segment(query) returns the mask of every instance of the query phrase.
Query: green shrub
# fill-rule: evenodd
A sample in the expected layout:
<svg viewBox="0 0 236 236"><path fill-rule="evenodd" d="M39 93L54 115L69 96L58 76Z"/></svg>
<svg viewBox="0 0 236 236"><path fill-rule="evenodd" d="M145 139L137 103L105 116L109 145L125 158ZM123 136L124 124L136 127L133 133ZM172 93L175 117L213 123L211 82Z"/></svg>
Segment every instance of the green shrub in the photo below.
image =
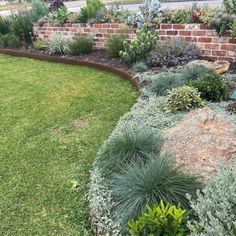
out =
<svg viewBox="0 0 236 236"><path fill-rule="evenodd" d="M157 41L157 37L155 31L150 31L148 30L148 26L146 24L136 33L136 37L132 40L130 44L126 41L124 41L124 51L120 52L121 57L127 62L131 63L141 61L145 61L151 50L153 50L156 46Z"/></svg>
<svg viewBox="0 0 236 236"><path fill-rule="evenodd" d="M0 34L5 35L3 34L8 34L10 31L10 23L8 19L9 18L4 18L0 16Z"/></svg>
<svg viewBox="0 0 236 236"><path fill-rule="evenodd" d="M60 8L59 8L55 11L52 13L52 22L59 24L62 24L68 21L69 12L68 12L66 7L62 7Z"/></svg>
<svg viewBox="0 0 236 236"><path fill-rule="evenodd" d="M32 42L33 32L33 25L32 16L30 11L26 11L24 12L18 12L18 14L12 15L11 18L12 23L11 27L14 34L17 37L23 42L27 43L31 43Z"/></svg>
<svg viewBox="0 0 236 236"><path fill-rule="evenodd" d="M51 40L48 42L47 47L47 52L52 55L57 55L55 54L61 55L59 54L64 54L68 53L69 49L68 44L68 40L66 38L59 34L54 34Z"/></svg>
<svg viewBox="0 0 236 236"><path fill-rule="evenodd" d="M19 48L20 46L20 42L19 38L18 38L14 35L10 33L4 35L0 35L0 45L3 47L15 48Z"/></svg>
<svg viewBox="0 0 236 236"><path fill-rule="evenodd" d="M195 177L185 174L180 172L180 169L167 154L160 157L155 155L149 156L149 161L145 163L137 161L123 167L122 171L112 179L111 186L112 195L116 202L113 211L115 218L120 220L123 228L126 228L128 220L137 219L140 214L145 210L146 205L158 204L162 201L175 205L180 204L181 208L188 209L189 207L189 202L185 195L188 193L195 196L196 190L200 185Z"/></svg>
<svg viewBox="0 0 236 236"><path fill-rule="evenodd" d="M69 50L72 55L74 55L89 54L92 50L93 44L93 40L91 38L83 37L79 37L74 39L69 43Z"/></svg>
<svg viewBox="0 0 236 236"><path fill-rule="evenodd" d="M89 19L87 11L87 9L88 8L84 7L82 9L81 7L80 13L78 18L78 22L87 23L88 19Z"/></svg>
<svg viewBox="0 0 236 236"><path fill-rule="evenodd" d="M173 205L166 204L161 201L159 205L153 205L151 209L148 205L147 207L147 211L144 211L142 214L136 221L132 219L129 223L128 221L130 235L135 236L148 236L153 235L176 236L182 236L186 235L186 211Z"/></svg>
<svg viewBox="0 0 236 236"><path fill-rule="evenodd" d="M47 48L47 42L42 40L37 40L33 42L34 47L39 50L46 50Z"/></svg>
<svg viewBox="0 0 236 236"><path fill-rule="evenodd" d="M219 102L227 98L227 87L223 80L219 75L213 74L206 74L203 79L190 82L190 85L196 88L200 93L201 98L206 100L209 101L215 102Z"/></svg>
<svg viewBox="0 0 236 236"><path fill-rule="evenodd" d="M230 30L231 35L234 37L236 37L236 20L234 20Z"/></svg>
<svg viewBox="0 0 236 236"><path fill-rule="evenodd" d="M168 90L179 87L184 85L184 82L179 74L173 73L162 73L158 78L158 79L153 80L149 87L147 88L150 92L154 93L158 96L166 96L168 92Z"/></svg>
<svg viewBox="0 0 236 236"><path fill-rule="evenodd" d="M91 19L96 17L96 15L97 11L103 7L104 7L104 4L99 0L86 0L87 10L88 18Z"/></svg>
<svg viewBox="0 0 236 236"><path fill-rule="evenodd" d="M39 0L32 0L31 6L31 10L30 10L33 23L34 22L36 22L41 18L47 15L48 15L49 12L47 4L43 1Z"/></svg>
<svg viewBox="0 0 236 236"><path fill-rule="evenodd" d="M223 0L223 4L225 9L227 13L232 14L236 14L236 0Z"/></svg>
<svg viewBox="0 0 236 236"><path fill-rule="evenodd" d="M170 91L169 90L167 105L166 107L167 111L171 112L184 111L189 111L196 108L201 107L203 106L203 102L198 91L198 90L193 87L186 86L182 86L184 87L175 88Z"/></svg>
<svg viewBox="0 0 236 236"><path fill-rule="evenodd" d="M191 206L196 216L196 219L189 222L189 227L192 236L204 235L229 236L236 236L236 162L234 161L233 163L229 163L221 166L221 167L217 174L211 177L207 185L203 191L197 193L197 200L191 200Z"/></svg>
<svg viewBox="0 0 236 236"><path fill-rule="evenodd" d="M192 66L185 66L183 70L181 72L183 80L190 81L200 80L205 77L206 74L213 74L213 71L204 66L198 65L194 65Z"/></svg>
<svg viewBox="0 0 236 236"><path fill-rule="evenodd" d="M124 46L123 43L125 39L126 38L122 35L118 36L114 36L108 39L107 42L107 51L109 56L112 57L118 57L120 56L119 52L124 50Z"/></svg>
<svg viewBox="0 0 236 236"><path fill-rule="evenodd" d="M162 22L163 23L173 23L186 24L191 23L192 18L192 14L191 9L181 9L177 10L169 9L164 9L162 17L163 17Z"/></svg>
<svg viewBox="0 0 236 236"><path fill-rule="evenodd" d="M148 159L147 154L155 153L158 154L161 148L163 142L162 137L158 134L154 134L152 130L133 130L131 131L125 131L121 134L118 135L109 141L105 147L102 151L99 157L97 164L103 171L109 175L118 172L125 166L129 163L133 161L141 159L146 160Z"/></svg>
<svg viewBox="0 0 236 236"><path fill-rule="evenodd" d="M144 62L137 62L133 64L133 70L136 72L143 72L147 71L148 67L147 66Z"/></svg>

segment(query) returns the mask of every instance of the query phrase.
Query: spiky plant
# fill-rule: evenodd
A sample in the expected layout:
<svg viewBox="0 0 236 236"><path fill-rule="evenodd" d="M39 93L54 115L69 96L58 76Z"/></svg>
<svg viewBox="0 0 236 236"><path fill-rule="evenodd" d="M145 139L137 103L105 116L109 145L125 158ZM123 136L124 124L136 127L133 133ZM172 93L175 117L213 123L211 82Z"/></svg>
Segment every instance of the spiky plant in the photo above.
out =
<svg viewBox="0 0 236 236"><path fill-rule="evenodd" d="M180 167L175 164L168 154L165 154L161 157L153 156L149 157L150 161L146 163L140 162L134 162L123 169L121 173L115 175L111 183L111 188L113 197L116 201L116 205L113 210L116 218L121 220L123 226L126 227L127 223L130 219L137 219L137 218L145 208L148 205L158 204L162 201L167 202L174 205L178 205L184 209L188 209L190 204L188 199L186 198L186 194L189 194L195 198L197 188L201 188L201 185L198 181L197 177L192 176L181 172Z"/></svg>
<svg viewBox="0 0 236 236"><path fill-rule="evenodd" d="M173 73L164 73L157 79L152 81L152 82L148 88L149 91L156 94L158 96L165 96L168 94L168 90L179 87L184 85L184 82L179 74Z"/></svg>
<svg viewBox="0 0 236 236"><path fill-rule="evenodd" d="M68 42L67 38L66 38L59 34L54 34L52 38L48 43L47 48L47 52L52 55L59 55L68 53L69 49Z"/></svg>
<svg viewBox="0 0 236 236"><path fill-rule="evenodd" d="M148 129L149 130L134 130L130 131L128 130L121 134L113 138L104 148L101 153L97 162L98 166L102 169L105 175L110 175L118 172L124 167L131 162L142 159L145 162L149 158L146 154L159 154L161 147L163 143L163 140L160 134L155 134L153 131Z"/></svg>
<svg viewBox="0 0 236 236"><path fill-rule="evenodd" d="M200 65L194 65L192 66L187 66L182 70L181 75L182 73L182 78L187 81L195 80L199 80L203 78L207 74L212 74L213 72L213 71L209 69L204 66Z"/></svg>

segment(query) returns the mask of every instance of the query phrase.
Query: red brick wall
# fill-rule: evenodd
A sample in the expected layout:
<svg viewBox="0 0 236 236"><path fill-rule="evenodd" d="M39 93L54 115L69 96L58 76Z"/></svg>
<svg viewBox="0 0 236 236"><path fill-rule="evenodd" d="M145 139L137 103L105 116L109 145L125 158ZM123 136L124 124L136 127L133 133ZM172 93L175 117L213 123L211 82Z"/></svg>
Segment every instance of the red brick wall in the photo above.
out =
<svg viewBox="0 0 236 236"><path fill-rule="evenodd" d="M228 35L227 34L221 37L218 37L215 31L209 28L203 24L161 24L159 29L157 30L159 35L159 40L165 40L171 38L182 38L187 41L193 42L200 48L202 56L213 60L221 60L236 61L236 40ZM102 24L92 24L91 26L87 26L84 24L74 24L66 23L68 24L59 25L46 23L42 26L34 26L34 32L38 38L46 40L50 40L53 34L59 33L66 37L71 38L81 35L86 36L92 36L94 40L94 48L105 48L106 40L113 35L118 35L123 32L127 34L130 40L134 37L135 33L135 29L130 29L121 25L113 23L113 24L106 23Z"/></svg>

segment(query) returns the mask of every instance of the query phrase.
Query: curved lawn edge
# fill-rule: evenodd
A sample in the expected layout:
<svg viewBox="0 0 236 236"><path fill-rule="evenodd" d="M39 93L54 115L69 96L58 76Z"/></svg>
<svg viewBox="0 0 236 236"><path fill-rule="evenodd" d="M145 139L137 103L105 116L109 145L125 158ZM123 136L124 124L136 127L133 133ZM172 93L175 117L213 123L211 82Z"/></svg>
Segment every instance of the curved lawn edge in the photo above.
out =
<svg viewBox="0 0 236 236"><path fill-rule="evenodd" d="M44 55L40 55L36 53L30 52L26 52L9 49L4 49L0 48L0 53L3 54L12 56L23 57L37 60L46 61L71 65L76 65L85 66L103 71L108 72L110 72L119 76L124 79L128 80L130 83L134 85L137 91L139 91L140 86L138 82L135 80L131 74L119 69L102 64L97 63L89 61L82 60L80 59L68 58L57 56Z"/></svg>

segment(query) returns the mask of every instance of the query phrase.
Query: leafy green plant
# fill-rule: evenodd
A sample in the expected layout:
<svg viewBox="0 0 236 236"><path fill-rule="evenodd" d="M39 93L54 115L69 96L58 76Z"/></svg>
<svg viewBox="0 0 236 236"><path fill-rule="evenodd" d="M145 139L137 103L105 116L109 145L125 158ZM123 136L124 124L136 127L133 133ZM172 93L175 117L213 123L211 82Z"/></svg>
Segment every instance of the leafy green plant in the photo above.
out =
<svg viewBox="0 0 236 236"><path fill-rule="evenodd" d="M147 66L144 62L137 62L133 64L133 67L132 67L135 72L143 72L147 71L148 67Z"/></svg>
<svg viewBox="0 0 236 236"><path fill-rule="evenodd" d="M35 41L34 40L33 44L36 49L41 50L46 50L47 46L47 42L42 40L39 40L39 39Z"/></svg>
<svg viewBox="0 0 236 236"><path fill-rule="evenodd" d="M203 106L203 102L200 96L200 94L196 88L187 86L182 86L184 87L175 88L170 91L169 91L167 104L166 106L166 110L170 112L185 111L189 111L196 108L201 107Z"/></svg>
<svg viewBox="0 0 236 236"><path fill-rule="evenodd" d="M41 18L47 15L48 15L49 12L47 4L43 1L39 0L32 0L31 6L31 10L30 11L33 22L36 22Z"/></svg>
<svg viewBox="0 0 236 236"><path fill-rule="evenodd" d="M215 29L219 36L225 35L224 34L228 31L230 31L234 20L236 19L236 15L232 15L229 13L222 11L215 15L215 16L212 20L211 26Z"/></svg>
<svg viewBox="0 0 236 236"><path fill-rule="evenodd" d="M93 44L93 40L91 38L83 37L79 37L74 39L69 43L69 50L72 55L76 55L87 54L91 52L92 50Z"/></svg>
<svg viewBox="0 0 236 236"><path fill-rule="evenodd" d="M129 234L133 236L148 236L152 235L169 236L182 236L186 235L186 211L173 205L165 204L162 200L159 205L154 204L153 207L147 206L147 211L145 211L140 215L136 221L133 219L128 222L129 228Z"/></svg>
<svg viewBox="0 0 236 236"><path fill-rule="evenodd" d="M190 82L190 85L196 88L200 93L201 98L206 99L204 100L215 102L219 102L223 100L227 97L227 87L223 80L219 75L213 74L206 74L201 80L197 80L193 81Z"/></svg>
<svg viewBox="0 0 236 236"><path fill-rule="evenodd" d="M50 41L48 42L47 47L47 52L52 55L57 55L55 54L61 55L59 54L64 54L68 53L69 49L68 44L68 40L66 38L59 34L54 34Z"/></svg>
<svg viewBox="0 0 236 236"><path fill-rule="evenodd" d="M234 37L236 37L236 20L234 20L230 30L231 35Z"/></svg>
<svg viewBox="0 0 236 236"><path fill-rule="evenodd" d="M153 50L156 46L157 40L157 36L155 32L156 31L151 31L149 30L147 25L146 24L136 33L136 37L132 40L130 44L126 41L124 41L124 50L120 52L121 57L127 62L134 62L146 60L146 59L152 49Z"/></svg>
<svg viewBox="0 0 236 236"><path fill-rule="evenodd" d="M110 57L118 57L120 56L119 52L124 50L124 45L123 43L125 39L125 36L121 35L117 35L112 37L107 40L107 52Z"/></svg>
<svg viewBox="0 0 236 236"><path fill-rule="evenodd" d="M0 34L5 35L3 34L8 34L10 31L10 23L8 18L4 18L0 16Z"/></svg>
<svg viewBox="0 0 236 236"><path fill-rule="evenodd" d="M193 65L191 66L185 66L183 70L181 71L181 75L183 79L183 80L188 81L193 81L200 80L205 77L206 74L213 74L213 71L210 69L204 66L200 65Z"/></svg>
<svg viewBox="0 0 236 236"><path fill-rule="evenodd" d="M27 43L31 43L32 42L33 32L33 25L32 16L30 11L27 11L23 12L19 12L16 14L11 16L11 18L12 26L11 24L12 31L15 35L17 37L23 42Z"/></svg>
<svg viewBox="0 0 236 236"><path fill-rule="evenodd" d="M227 13L232 14L236 14L236 0L223 0L223 4L225 9Z"/></svg>
<svg viewBox="0 0 236 236"><path fill-rule="evenodd" d="M196 200L191 200L191 206L195 215L196 216L194 220L189 221L188 226L193 236L202 235L219 235L236 236L236 208L236 163L234 160L232 163L228 163L221 166L217 174L212 176L209 181L207 185L202 192L198 191Z"/></svg>
<svg viewBox="0 0 236 236"><path fill-rule="evenodd" d="M179 204L182 208L187 209L189 208L189 202L185 195L188 193L195 197L196 190L201 186L197 180L197 178L181 172L180 166L179 168L175 163L166 153L160 157L153 155L149 156L149 161L145 163L136 161L134 161L130 164L123 167L122 171L114 176L111 183L111 189L113 198L116 200L116 205L114 206L113 213L117 220L121 221L121 225L125 229L129 220L133 219L137 219L140 214L144 211L147 205L159 204L162 201L175 205Z"/></svg>
<svg viewBox="0 0 236 236"><path fill-rule="evenodd" d="M184 82L179 74L175 73L162 73L158 78L158 79L153 80L149 87L147 88L150 92L154 93L158 96L165 96L168 94L168 90L179 87L184 85Z"/></svg>
<svg viewBox="0 0 236 236"><path fill-rule="evenodd" d="M200 21L209 26L211 26L212 20L213 20L215 16L220 10L219 8L213 8L206 5L203 9L200 16L199 15Z"/></svg>
<svg viewBox="0 0 236 236"><path fill-rule="evenodd" d="M148 159L147 154L156 153L157 155L160 151L163 142L162 137L158 134L154 134L152 130L127 130L110 140L100 154L97 163L102 170L109 175L118 172L125 166L131 162L136 160L143 159L144 161Z"/></svg>
<svg viewBox="0 0 236 236"><path fill-rule="evenodd" d="M58 10L54 11L52 14L52 22L60 24L62 24L68 21L68 17L69 15L68 11L66 7L60 7L62 8L58 8Z"/></svg>
<svg viewBox="0 0 236 236"><path fill-rule="evenodd" d="M20 46L20 42L19 38L17 38L14 34L10 33L2 35L0 35L0 45L3 47L15 48L19 48Z"/></svg>
<svg viewBox="0 0 236 236"><path fill-rule="evenodd" d="M186 24L191 22L192 17L192 13L191 10L181 9L177 10L173 10L167 9L165 10L164 10L162 15L163 19L162 18L162 23L179 23L183 24L186 23Z"/></svg>

